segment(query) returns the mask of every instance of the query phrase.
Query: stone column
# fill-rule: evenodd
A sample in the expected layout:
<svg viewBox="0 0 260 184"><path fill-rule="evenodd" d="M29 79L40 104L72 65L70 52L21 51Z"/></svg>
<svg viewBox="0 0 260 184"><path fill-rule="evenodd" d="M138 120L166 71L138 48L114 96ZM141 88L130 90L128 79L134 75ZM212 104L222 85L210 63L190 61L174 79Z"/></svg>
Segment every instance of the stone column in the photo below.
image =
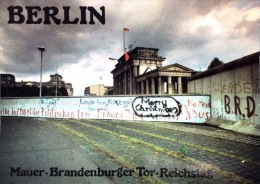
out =
<svg viewBox="0 0 260 184"><path fill-rule="evenodd" d="M114 76L113 79L113 84L114 88L113 91L113 95L117 95L117 76Z"/></svg>
<svg viewBox="0 0 260 184"><path fill-rule="evenodd" d="M172 94L172 80L171 76L168 76L168 85L167 83L168 90L168 94Z"/></svg>
<svg viewBox="0 0 260 184"><path fill-rule="evenodd" d="M146 94L149 94L149 79L146 79Z"/></svg>
<svg viewBox="0 0 260 184"><path fill-rule="evenodd" d="M178 94L182 94L182 81L180 75L178 78Z"/></svg>
<svg viewBox="0 0 260 184"><path fill-rule="evenodd" d="M124 85L123 90L123 94L126 95L127 93L127 75L126 64L124 67L124 73L123 71L124 75L124 79L123 82L124 80L124 84L123 87Z"/></svg>
<svg viewBox="0 0 260 184"><path fill-rule="evenodd" d="M162 89L161 91L162 88L161 85L161 76L158 76L158 94L161 94Z"/></svg>
<svg viewBox="0 0 260 184"><path fill-rule="evenodd" d="M155 79L153 78L151 78L151 94L155 94Z"/></svg>
<svg viewBox="0 0 260 184"><path fill-rule="evenodd" d="M144 94L144 81L141 81L141 94Z"/></svg>
<svg viewBox="0 0 260 184"><path fill-rule="evenodd" d="M137 75L137 66L134 66L133 71L133 78L132 76L133 81L132 86L133 84L132 88L133 86L133 94L137 94L137 83L135 78Z"/></svg>
<svg viewBox="0 0 260 184"><path fill-rule="evenodd" d="M121 95L125 94L125 72L122 72L121 77L122 77L121 82L121 89L120 87L121 91L120 93Z"/></svg>
<svg viewBox="0 0 260 184"><path fill-rule="evenodd" d="M124 81L122 80L124 80L122 74L119 75L118 86L118 94L120 94L120 96L123 92L123 85L122 85Z"/></svg>
<svg viewBox="0 0 260 184"><path fill-rule="evenodd" d="M130 84L129 91L129 95L132 95L133 91L132 93L133 81L132 69L130 66L129 71L129 86Z"/></svg>

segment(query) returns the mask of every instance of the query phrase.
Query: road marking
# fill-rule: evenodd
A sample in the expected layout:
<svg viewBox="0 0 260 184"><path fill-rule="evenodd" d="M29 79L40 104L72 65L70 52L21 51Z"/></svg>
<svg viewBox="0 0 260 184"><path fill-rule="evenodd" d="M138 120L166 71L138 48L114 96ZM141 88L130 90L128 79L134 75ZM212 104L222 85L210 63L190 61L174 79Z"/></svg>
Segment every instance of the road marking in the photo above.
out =
<svg viewBox="0 0 260 184"><path fill-rule="evenodd" d="M225 171L219 168L198 160L192 158L187 156L185 157L182 156L178 153L174 151L166 149L144 141L138 139L122 134L121 134L108 130L98 127L84 123L83 123L79 120L69 120L69 122L74 122L82 125L88 127L96 129L118 137L129 141L133 143L140 144L154 150L171 156L182 160L199 166L202 168L209 170L215 171L216 172L227 178L231 178L233 181L238 182L246 183L250 183L252 182L242 177L230 172Z"/></svg>

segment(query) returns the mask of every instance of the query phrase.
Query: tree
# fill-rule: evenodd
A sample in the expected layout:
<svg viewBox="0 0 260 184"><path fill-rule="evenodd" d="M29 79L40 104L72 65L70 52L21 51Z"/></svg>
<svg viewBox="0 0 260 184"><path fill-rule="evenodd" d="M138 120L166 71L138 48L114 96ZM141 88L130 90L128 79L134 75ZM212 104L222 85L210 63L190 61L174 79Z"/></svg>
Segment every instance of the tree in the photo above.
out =
<svg viewBox="0 0 260 184"><path fill-rule="evenodd" d="M211 69L221 65L224 64L222 60L221 62L216 56L211 62L209 66L208 65L208 69Z"/></svg>

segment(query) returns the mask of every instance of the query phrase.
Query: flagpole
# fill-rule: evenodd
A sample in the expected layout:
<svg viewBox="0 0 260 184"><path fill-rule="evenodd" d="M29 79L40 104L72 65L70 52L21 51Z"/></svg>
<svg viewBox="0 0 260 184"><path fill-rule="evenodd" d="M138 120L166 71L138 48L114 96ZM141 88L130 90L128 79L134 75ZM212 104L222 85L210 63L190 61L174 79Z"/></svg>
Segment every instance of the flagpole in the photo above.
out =
<svg viewBox="0 0 260 184"><path fill-rule="evenodd" d="M125 27L123 30L123 54L125 54Z"/></svg>
<svg viewBox="0 0 260 184"><path fill-rule="evenodd" d="M125 51L126 53L125 44L125 33L126 31L124 27L123 32L123 50L124 60L125 58ZM127 84L126 75L126 61L124 65L125 65L125 96L126 94L126 90L127 92L126 88Z"/></svg>

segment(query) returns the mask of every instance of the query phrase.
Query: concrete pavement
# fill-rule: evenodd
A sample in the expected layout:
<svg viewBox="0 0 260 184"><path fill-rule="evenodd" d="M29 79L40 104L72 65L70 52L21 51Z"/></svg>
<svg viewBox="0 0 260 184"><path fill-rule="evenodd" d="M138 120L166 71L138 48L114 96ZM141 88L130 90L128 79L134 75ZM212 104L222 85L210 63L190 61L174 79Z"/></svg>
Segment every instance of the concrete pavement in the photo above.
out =
<svg viewBox="0 0 260 184"><path fill-rule="evenodd" d="M92 162L90 156L86 155L81 149L80 145L62 133L54 129L44 122L36 119L26 118L2 118L2 125L0 141L0 183L28 183L94 183L113 183L106 177L64 177L56 176L53 170L53 176L51 176L51 168L57 168L62 169L66 168L79 170L83 167L90 169L95 169L99 166ZM40 176L41 170L44 170Z"/></svg>
<svg viewBox="0 0 260 184"><path fill-rule="evenodd" d="M260 138L237 133L203 125L157 122L102 120L49 119L25 118L12 118L2 118L2 128L0 140L0 173L1 183L184 183L260 183L260 160L259 152Z"/></svg>

